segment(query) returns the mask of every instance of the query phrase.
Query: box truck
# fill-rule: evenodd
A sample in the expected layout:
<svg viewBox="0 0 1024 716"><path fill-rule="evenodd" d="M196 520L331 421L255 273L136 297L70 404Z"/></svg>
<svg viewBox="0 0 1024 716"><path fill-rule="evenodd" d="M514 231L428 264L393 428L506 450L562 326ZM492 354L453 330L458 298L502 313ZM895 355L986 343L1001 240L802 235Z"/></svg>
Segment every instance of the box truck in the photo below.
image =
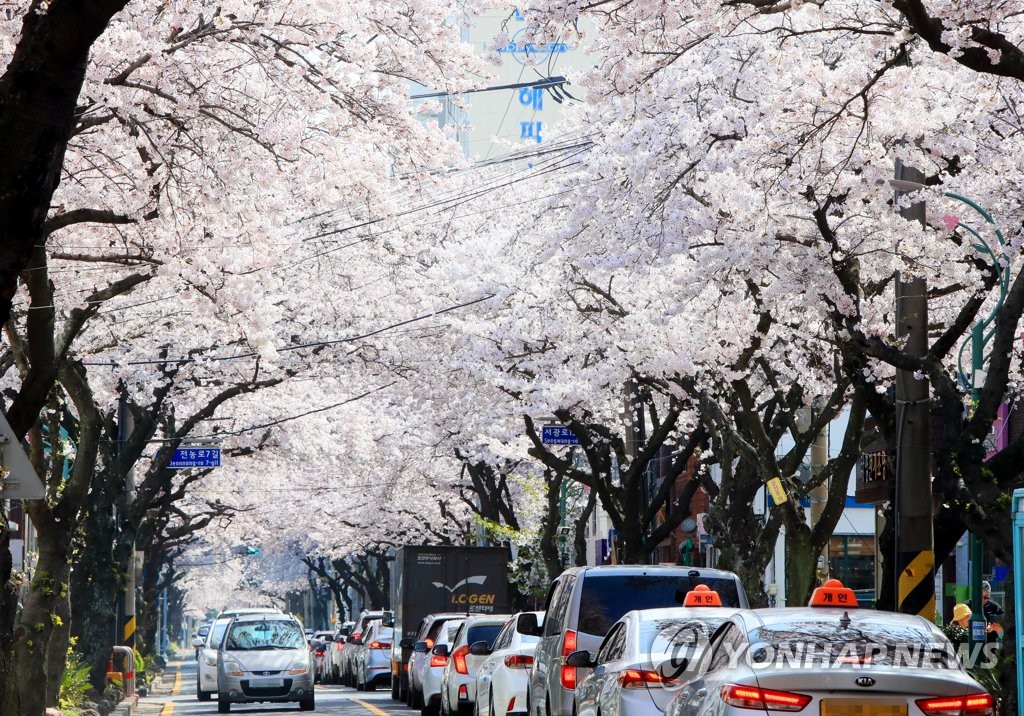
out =
<svg viewBox="0 0 1024 716"><path fill-rule="evenodd" d="M392 644L392 699L404 701L408 686L407 666L417 632L423 619L429 614L447 612L497 614L510 612L508 569L510 558L508 549L503 547L428 546L403 546L398 548L391 572L391 603L394 615L394 636Z"/></svg>

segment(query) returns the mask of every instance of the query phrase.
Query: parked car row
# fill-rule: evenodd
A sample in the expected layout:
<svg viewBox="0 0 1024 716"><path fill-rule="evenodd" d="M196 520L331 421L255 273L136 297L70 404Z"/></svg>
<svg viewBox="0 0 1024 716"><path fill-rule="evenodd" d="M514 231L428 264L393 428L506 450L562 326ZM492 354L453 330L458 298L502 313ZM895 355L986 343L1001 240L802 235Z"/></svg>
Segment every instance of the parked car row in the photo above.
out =
<svg viewBox="0 0 1024 716"><path fill-rule="evenodd" d="M993 716L993 697L969 675L943 632L923 617L860 609L855 593L834 579L816 589L807 608L751 609L738 577L727 571L669 566L616 565L567 569L551 583L544 610L508 614L438 613L422 619L414 639L402 639L401 648L408 653L406 688L391 691L426 716L742 716L752 711L844 716ZM317 674L368 691L393 681L392 647L395 636L388 612L363 612L357 621L319 639L325 646ZM240 656L224 652L234 626L268 616L232 616L224 626L219 619L209 627L208 645L221 638L219 679L241 670ZM341 640L343 649L329 649Z"/></svg>
<svg viewBox="0 0 1024 716"><path fill-rule="evenodd" d="M905 716L992 716L993 697L967 673L942 631L923 617L859 609L855 593L834 579L816 590L807 608L750 609L739 579L732 573L710 569L621 565L568 569L551 584L544 612L497 615L437 614L422 620L409 662L407 703L428 716L740 716L752 710L842 716L893 714Z"/></svg>

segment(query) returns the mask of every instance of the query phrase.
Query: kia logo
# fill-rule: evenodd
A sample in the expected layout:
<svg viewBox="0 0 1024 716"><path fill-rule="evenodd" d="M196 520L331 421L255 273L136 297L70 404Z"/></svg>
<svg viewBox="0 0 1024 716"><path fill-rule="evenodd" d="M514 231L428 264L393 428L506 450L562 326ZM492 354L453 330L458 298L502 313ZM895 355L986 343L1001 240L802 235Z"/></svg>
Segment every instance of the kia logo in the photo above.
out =
<svg viewBox="0 0 1024 716"><path fill-rule="evenodd" d="M861 687L870 687L875 685L876 681L874 678L867 676L860 676L855 679L855 684Z"/></svg>

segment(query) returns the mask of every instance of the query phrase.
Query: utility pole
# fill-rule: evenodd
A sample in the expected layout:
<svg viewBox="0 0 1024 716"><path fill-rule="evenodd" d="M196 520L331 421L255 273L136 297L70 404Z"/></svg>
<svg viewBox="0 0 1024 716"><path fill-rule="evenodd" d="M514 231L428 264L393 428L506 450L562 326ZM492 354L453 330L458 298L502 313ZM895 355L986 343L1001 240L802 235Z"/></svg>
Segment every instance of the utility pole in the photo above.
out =
<svg viewBox="0 0 1024 716"><path fill-rule="evenodd" d="M895 585L897 593L897 611L922 616L933 622L935 617L934 578L935 572L932 527L932 506L929 427L929 386L926 378L916 378L913 371L897 370L895 386L897 453L894 517L896 533ZM917 273L907 279L902 272L898 277L896 285L897 337L909 356L924 357L928 350L927 289L925 279ZM924 185L924 174L897 161L895 179ZM900 211L902 217L925 224L925 205L922 201ZM897 200L903 192L896 192Z"/></svg>
<svg viewBox="0 0 1024 716"><path fill-rule="evenodd" d="M121 625L121 633L114 642L134 649L136 644L136 566L138 559L133 543L129 556L125 577ZM128 405L125 386L121 386L118 407L118 450L122 452L134 429L134 423L131 410ZM126 471L123 504L123 514L118 520L128 513L135 492L134 475L134 466ZM127 668L134 671L134 663Z"/></svg>

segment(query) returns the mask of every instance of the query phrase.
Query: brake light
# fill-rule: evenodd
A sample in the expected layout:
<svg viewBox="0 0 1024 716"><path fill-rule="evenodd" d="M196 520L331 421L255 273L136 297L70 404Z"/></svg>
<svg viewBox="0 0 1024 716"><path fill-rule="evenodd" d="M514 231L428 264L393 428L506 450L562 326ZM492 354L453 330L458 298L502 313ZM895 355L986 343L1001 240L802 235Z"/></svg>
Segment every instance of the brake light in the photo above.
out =
<svg viewBox="0 0 1024 716"><path fill-rule="evenodd" d="M620 673L618 679L619 684L624 688L632 688L645 687L649 685L661 685L671 680L664 677L656 671L628 669Z"/></svg>
<svg viewBox="0 0 1024 716"><path fill-rule="evenodd" d="M916 702L921 711L928 716L991 716L993 712L993 699L989 693L977 693L964 696L942 697L920 699Z"/></svg>
<svg viewBox="0 0 1024 716"><path fill-rule="evenodd" d="M506 667L511 668L526 669L530 668L533 662L533 657L524 655L509 655L504 658L504 663Z"/></svg>
<svg viewBox="0 0 1024 716"><path fill-rule="evenodd" d="M469 646L464 645L457 648L452 655L454 662L454 667L457 673L467 675L468 673L468 667L466 661L466 656L469 652Z"/></svg>
<svg viewBox="0 0 1024 716"><path fill-rule="evenodd" d="M468 687L464 684L459 686L458 693L458 701L468 701Z"/></svg>
<svg viewBox="0 0 1024 716"><path fill-rule="evenodd" d="M429 638L425 640L426 645L428 650L432 649L435 644L434 640Z"/></svg>
<svg viewBox="0 0 1024 716"><path fill-rule="evenodd" d="M577 682L577 676L575 667L562 665L560 672L560 679L562 687L568 690L574 690ZM571 629L564 632L561 654L563 659L576 650L577 646L577 633Z"/></svg>
<svg viewBox="0 0 1024 716"><path fill-rule="evenodd" d="M370 642L369 648L374 649L386 650L391 648L391 644L377 641Z"/></svg>
<svg viewBox="0 0 1024 716"><path fill-rule="evenodd" d="M748 686L728 684L721 688L721 698L728 704L739 708L763 710L767 709L781 711L796 712L802 710L813 698L809 696L791 692L771 690Z"/></svg>
<svg viewBox="0 0 1024 716"><path fill-rule="evenodd" d="M447 657L435 654L434 653L431 657L429 664L430 667L444 667L447 662Z"/></svg>
<svg viewBox="0 0 1024 716"><path fill-rule="evenodd" d="M564 659L566 657L577 649L577 635L575 631L567 630L564 634L561 655Z"/></svg>
<svg viewBox="0 0 1024 716"><path fill-rule="evenodd" d="M506 713L511 713L514 709L515 701L516 699L514 695L510 700L506 709Z"/></svg>
<svg viewBox="0 0 1024 716"><path fill-rule="evenodd" d="M341 651L343 646L342 642L337 642L336 641L335 646L336 651Z"/></svg>

